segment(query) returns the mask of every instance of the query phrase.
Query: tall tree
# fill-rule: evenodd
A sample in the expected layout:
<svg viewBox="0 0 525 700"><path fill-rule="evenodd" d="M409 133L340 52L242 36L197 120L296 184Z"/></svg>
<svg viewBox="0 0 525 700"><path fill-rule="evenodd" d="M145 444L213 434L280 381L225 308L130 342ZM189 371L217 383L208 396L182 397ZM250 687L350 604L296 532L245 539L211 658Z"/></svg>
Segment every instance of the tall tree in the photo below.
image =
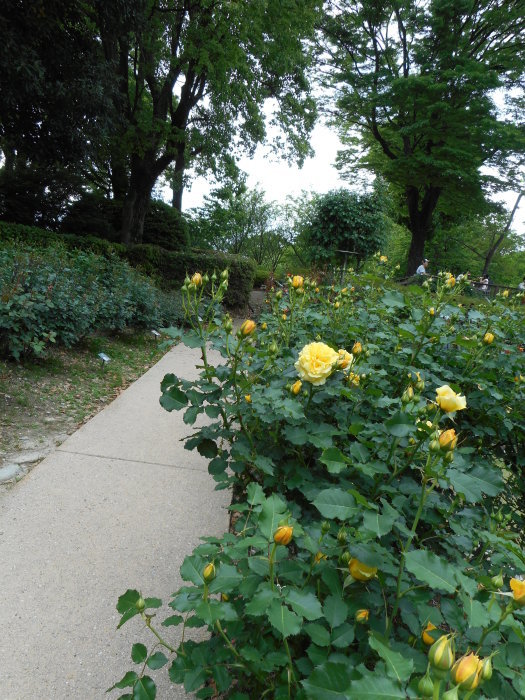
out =
<svg viewBox="0 0 525 700"><path fill-rule="evenodd" d="M312 56L304 41L312 37L322 0L251 0L243 2L222 0L137 0L134 10L124 23L112 4L96 0L94 19L99 27L106 59L113 68L121 92L115 103L119 110L121 130L113 141L113 179L118 162L121 174L128 167L121 239L126 243L141 241L144 220L152 189L160 175L171 165L175 186L174 205L180 209L185 169L195 160L202 169L213 168L221 158L235 151L236 146L249 148L265 137L263 105L268 98L274 98L278 108L276 118L289 136L295 156L300 160L309 152L307 136L315 118L315 104L311 96L306 73Z"/></svg>
<svg viewBox="0 0 525 700"><path fill-rule="evenodd" d="M494 89L517 86L523 77L525 6L524 0L385 0L331 0L325 23L325 33L337 98L335 120L347 149L340 157L341 167L363 166L374 170L403 191L411 237L407 272L414 272L423 255L425 242L432 231L434 213L439 205L467 208L483 198L483 186L488 178L480 171L483 165L503 165L506 157L524 146L518 128L498 114L493 99Z"/></svg>

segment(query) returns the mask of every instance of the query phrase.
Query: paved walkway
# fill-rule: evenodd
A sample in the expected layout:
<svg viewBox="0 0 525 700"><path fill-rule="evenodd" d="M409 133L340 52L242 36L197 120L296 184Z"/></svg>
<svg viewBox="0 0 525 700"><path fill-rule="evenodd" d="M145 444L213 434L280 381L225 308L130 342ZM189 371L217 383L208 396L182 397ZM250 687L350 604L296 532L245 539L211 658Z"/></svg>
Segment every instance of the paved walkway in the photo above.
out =
<svg viewBox="0 0 525 700"><path fill-rule="evenodd" d="M118 614L115 607L118 596L128 588L140 589L144 596L159 596L166 602L181 583L179 568L184 558L199 542L199 535L221 535L228 526L228 492L214 492L214 482L207 472L206 461L195 452L184 451L180 438L192 431L182 422L182 413L167 413L158 404L160 380L169 371L187 378L195 377L198 352L179 345L101 412L68 439L10 491L0 496L0 693L2 700L93 700L105 697L105 690L135 666L130 659L131 644L138 641L148 644L152 639L136 617L117 632ZM153 673L158 686L158 698L182 699L188 697L181 688L171 685L165 669Z"/></svg>

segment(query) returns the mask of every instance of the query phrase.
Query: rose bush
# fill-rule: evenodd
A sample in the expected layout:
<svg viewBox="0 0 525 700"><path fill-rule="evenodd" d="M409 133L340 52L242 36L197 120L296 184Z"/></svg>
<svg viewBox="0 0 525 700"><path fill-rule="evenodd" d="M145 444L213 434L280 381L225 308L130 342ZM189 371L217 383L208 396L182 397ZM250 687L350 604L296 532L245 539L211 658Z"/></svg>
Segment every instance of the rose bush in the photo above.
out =
<svg viewBox="0 0 525 700"><path fill-rule="evenodd" d="M525 696L524 521L524 422L521 341L525 324L520 302L500 298L478 308L463 306L463 282L450 284L450 275L441 275L435 290L417 286L406 290L372 276L354 277L343 286L323 287L313 280L272 293L260 324L247 320L235 334L230 318L217 316L214 304L201 308L205 285L184 284L183 293L190 330L170 329L171 336L201 350L204 368L197 382L167 375L162 382L161 403L167 411L182 410L189 427L204 413L210 420L190 436L185 445L206 457L218 488L233 488L232 529L221 537L207 537L180 568L185 585L168 602L174 613L163 621L164 631L152 617L160 602L129 589L118 601L121 624L138 615L153 633L149 648L138 642L131 652L137 666L113 687L126 690L122 698L155 698L155 684L148 671L168 665L170 678L201 698L385 699L458 696L458 681L469 686L464 697L517 698ZM228 276L208 281L213 300L220 302ZM188 640L185 631L200 627L212 634L202 641ZM165 638L171 626L182 627L182 641L175 646ZM218 350L223 361L214 367L208 360L208 347ZM491 344L483 341L487 331L495 336Z"/></svg>

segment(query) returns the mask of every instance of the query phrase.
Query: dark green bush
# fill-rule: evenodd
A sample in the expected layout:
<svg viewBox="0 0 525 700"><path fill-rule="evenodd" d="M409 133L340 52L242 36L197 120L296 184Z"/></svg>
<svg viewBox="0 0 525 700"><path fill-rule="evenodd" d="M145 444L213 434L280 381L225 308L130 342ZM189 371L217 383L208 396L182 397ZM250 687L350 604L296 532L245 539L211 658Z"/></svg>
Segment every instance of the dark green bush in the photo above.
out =
<svg viewBox="0 0 525 700"><path fill-rule="evenodd" d="M159 200L154 200L150 203L150 207L145 220L143 236L143 243L155 245L172 251L179 250L184 250L188 248L190 242L187 224L181 213L169 205Z"/></svg>
<svg viewBox="0 0 525 700"><path fill-rule="evenodd" d="M82 251L69 251L63 246L54 244L46 248L33 248L7 243L0 250L0 354L18 359L27 354L40 355L48 342L58 342L69 347L94 330L115 330L130 326L134 327L161 326L180 323L182 315L179 294L162 292L125 262L115 257L105 257Z"/></svg>
<svg viewBox="0 0 525 700"><path fill-rule="evenodd" d="M205 250L190 249L183 251L171 251L152 245L144 244L127 247L122 244L112 243L96 237L67 234L58 234L34 227L7 223L0 221L0 241L23 241L34 247L46 247L53 244L62 243L70 249L80 249L108 257L115 255L125 260L145 274L161 281L164 288L169 289L179 288L186 274L192 274L196 271L212 273L228 268L230 272L229 286L225 299L225 304L230 307L245 307L252 289L256 266L253 260L240 256Z"/></svg>
<svg viewBox="0 0 525 700"><path fill-rule="evenodd" d="M256 289L266 284L267 281L271 274L269 270L261 267L257 267L255 273L253 285L255 289Z"/></svg>

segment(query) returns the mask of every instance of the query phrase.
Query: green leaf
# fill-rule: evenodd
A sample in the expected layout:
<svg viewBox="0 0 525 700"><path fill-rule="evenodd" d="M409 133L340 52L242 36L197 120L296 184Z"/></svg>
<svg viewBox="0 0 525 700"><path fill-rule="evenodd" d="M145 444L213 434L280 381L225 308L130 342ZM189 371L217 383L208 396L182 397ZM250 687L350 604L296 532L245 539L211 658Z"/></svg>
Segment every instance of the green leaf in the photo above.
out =
<svg viewBox="0 0 525 700"><path fill-rule="evenodd" d="M201 408L198 406L190 406L185 412L183 418L183 422L188 425L193 425L197 417L201 411Z"/></svg>
<svg viewBox="0 0 525 700"><path fill-rule="evenodd" d="M304 630L310 637L315 644L321 647L328 647L330 643L330 633L328 629L322 625L317 623L310 623L305 626Z"/></svg>
<svg viewBox="0 0 525 700"><path fill-rule="evenodd" d="M302 618L300 617L276 600L271 605L267 613L269 621L276 630L284 637L292 636L299 633L302 625Z"/></svg>
<svg viewBox="0 0 525 700"><path fill-rule="evenodd" d="M143 663L147 656L147 649L145 645L140 643L137 643L132 646L131 657L134 662L138 664Z"/></svg>
<svg viewBox="0 0 525 700"><path fill-rule="evenodd" d="M203 438L197 446L197 450L201 456L206 458L211 459L217 456L218 450L216 443L212 440L208 438Z"/></svg>
<svg viewBox="0 0 525 700"><path fill-rule="evenodd" d="M373 672L369 672L361 679L356 681L352 681L350 692L348 698L352 700L406 700L407 695L404 690L400 689L398 684L391 679Z"/></svg>
<svg viewBox="0 0 525 700"><path fill-rule="evenodd" d="M371 633L369 640L370 647L375 650L384 661L385 661L388 675L400 682L407 681L413 671L414 664L412 659L408 659L399 653L394 651L388 647L387 643L381 640L376 633Z"/></svg>
<svg viewBox="0 0 525 700"><path fill-rule="evenodd" d="M393 524L399 516L398 512L383 500L383 512L375 511L368 511L363 514L363 522L365 529L373 532L376 537L380 538L387 534L391 531Z"/></svg>
<svg viewBox="0 0 525 700"><path fill-rule="evenodd" d="M263 503L265 499L264 492L262 488L259 484L255 482L250 482L247 487L247 502L250 506L259 505Z"/></svg>
<svg viewBox="0 0 525 700"><path fill-rule="evenodd" d="M168 658L161 652L155 652L147 661L147 665L151 670L156 670L164 666L168 662Z"/></svg>
<svg viewBox="0 0 525 700"><path fill-rule="evenodd" d="M224 593L231 593L243 579L242 575L237 570L233 565L221 564L217 571L216 578L209 584L209 593L215 593L219 592Z"/></svg>
<svg viewBox="0 0 525 700"><path fill-rule="evenodd" d="M196 615L202 620L204 620L209 626L214 625L217 620L232 621L237 620L238 616L231 603L218 601L219 600L209 599L208 600L200 602L195 608Z"/></svg>
<svg viewBox="0 0 525 700"><path fill-rule="evenodd" d="M140 597L140 593L136 590L128 589L123 595L118 598L117 606L116 607L118 612L122 614L122 617L116 629L118 629L127 621L139 613L136 607L136 604Z"/></svg>
<svg viewBox="0 0 525 700"><path fill-rule="evenodd" d="M339 596L333 595L329 595L325 600L323 607L323 612L326 619L331 628L339 627L346 619L348 614L348 606Z"/></svg>
<svg viewBox="0 0 525 700"><path fill-rule="evenodd" d="M405 307L405 302L403 294L394 290L390 290L385 293L381 300L381 303L386 306L392 308L401 308Z"/></svg>
<svg viewBox="0 0 525 700"><path fill-rule="evenodd" d="M269 583L262 583L245 608L245 613L256 616L263 614L268 608L272 601L276 599L278 595L271 587Z"/></svg>
<svg viewBox="0 0 525 700"><path fill-rule="evenodd" d="M481 501L484 493L490 496L496 496L503 490L504 484L500 471L494 468L478 465L468 472L460 471L456 469L449 469L446 475L456 492L464 495L467 501L476 502Z"/></svg>
<svg viewBox="0 0 525 700"><path fill-rule="evenodd" d="M385 423L385 425L388 430L389 434L399 438L404 437L416 431L415 419L411 416L405 413L398 411L390 418Z"/></svg>
<svg viewBox="0 0 525 700"><path fill-rule="evenodd" d="M286 602L291 605L294 611L309 621L315 620L322 617L323 613L320 602L314 594L310 592L305 592L297 589L291 588L286 598Z"/></svg>
<svg viewBox="0 0 525 700"><path fill-rule="evenodd" d="M133 689L133 694L132 696L133 700L155 700L156 696L156 688L155 684L151 678L146 675L138 680Z"/></svg>
<svg viewBox="0 0 525 700"><path fill-rule="evenodd" d="M347 467L347 459L340 450L334 447L329 448L324 450L320 458L320 462L326 465L327 468L330 473L337 474Z"/></svg>
<svg viewBox="0 0 525 700"><path fill-rule="evenodd" d="M269 540L273 540L273 535L278 526L278 523L282 518L286 510L286 504L279 496L272 494L269 498L264 501L259 519L259 527L264 536Z"/></svg>
<svg viewBox="0 0 525 700"><path fill-rule="evenodd" d="M347 492L337 488L329 488L321 491L312 503L325 518L337 518L341 520L346 520L353 516L357 511L357 507L356 502L353 496Z"/></svg>
<svg viewBox="0 0 525 700"><path fill-rule="evenodd" d="M197 586L202 586L204 583L202 573L206 565L203 559L197 556L190 556L185 558L183 563L180 569L180 573L183 580L192 582Z"/></svg>
<svg viewBox="0 0 525 700"><path fill-rule="evenodd" d="M302 681L307 697L312 700L347 700L351 697L349 692L350 688L351 675L346 665L328 662L314 669L307 680Z"/></svg>
<svg viewBox="0 0 525 700"><path fill-rule="evenodd" d="M346 648L353 642L355 635L355 631L354 626L346 622L341 625L332 631L331 640L331 644L337 648Z"/></svg>
<svg viewBox="0 0 525 700"><path fill-rule="evenodd" d="M133 671L128 671L124 676L119 682L115 684L105 692L109 692L112 690L117 688L121 689L133 686L138 677L137 673Z"/></svg>
<svg viewBox="0 0 525 700"><path fill-rule="evenodd" d="M176 410L180 410L186 406L188 402L186 395L176 386L172 386L162 394L159 400L162 407L169 412Z"/></svg>
<svg viewBox="0 0 525 700"><path fill-rule="evenodd" d="M175 626L181 624L183 621L183 617L179 615L172 615L165 619L162 623L163 626Z"/></svg>
<svg viewBox="0 0 525 700"><path fill-rule="evenodd" d="M428 584L430 588L452 593L455 591L455 569L448 562L427 550L415 550L405 554L405 561L406 569L412 573L416 578Z"/></svg>

